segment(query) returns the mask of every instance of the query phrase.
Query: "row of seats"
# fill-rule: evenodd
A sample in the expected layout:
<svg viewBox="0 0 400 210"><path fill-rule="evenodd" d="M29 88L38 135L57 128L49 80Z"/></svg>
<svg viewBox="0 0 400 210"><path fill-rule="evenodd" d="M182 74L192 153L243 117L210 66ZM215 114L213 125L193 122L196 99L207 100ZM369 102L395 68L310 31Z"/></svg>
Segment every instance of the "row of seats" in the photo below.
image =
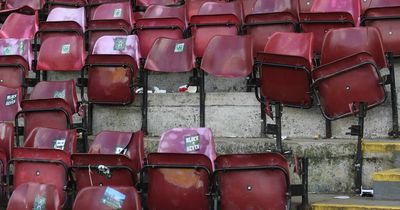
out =
<svg viewBox="0 0 400 210"><path fill-rule="evenodd" d="M140 208L140 200L134 186L138 189L148 209L214 209L213 203L218 201L218 209L244 209L253 208L286 209L290 206L290 188L288 163L284 157L278 153L244 154L216 155L215 144L211 130L207 128L179 128L168 130L162 134L157 153L148 154L145 162L143 147L143 132L102 132L97 135L90 148L88 153L76 153L76 130L63 130L44 128L37 128L26 140L23 147L13 148L11 152L10 163L14 166L13 189L7 209L31 209L35 207L45 206L49 209L60 209L67 204L68 197L72 193L77 193L73 209L80 209L84 206L90 209L107 209L111 208L124 209ZM1 124L6 127L10 125Z"/></svg>

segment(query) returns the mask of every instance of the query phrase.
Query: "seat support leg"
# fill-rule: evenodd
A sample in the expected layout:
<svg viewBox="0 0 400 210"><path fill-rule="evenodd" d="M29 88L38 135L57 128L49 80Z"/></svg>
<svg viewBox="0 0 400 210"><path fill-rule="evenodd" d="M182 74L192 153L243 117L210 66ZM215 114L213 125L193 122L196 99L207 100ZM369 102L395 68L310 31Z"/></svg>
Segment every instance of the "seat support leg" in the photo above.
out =
<svg viewBox="0 0 400 210"><path fill-rule="evenodd" d="M141 129L144 133L146 136L148 133L148 72L145 68L144 70L144 65L145 61L142 59L140 63L141 68L142 82L143 91L142 96L142 127Z"/></svg>
<svg viewBox="0 0 400 210"><path fill-rule="evenodd" d="M391 98L392 118L392 129L389 133L389 136L395 137L399 137L400 136L399 129L399 124L398 120L399 116L398 117L397 100L396 82L395 75L395 71L394 62L393 53L387 53L388 61L389 61L388 66L388 67L390 74L390 84Z"/></svg>
<svg viewBox="0 0 400 210"><path fill-rule="evenodd" d="M267 124L267 134L272 134L276 136L276 150L282 154L284 154L282 143L282 136L281 132L282 126L281 118L282 116L282 110L283 108L281 103L277 102L276 104L275 102L275 123L277 124Z"/></svg>

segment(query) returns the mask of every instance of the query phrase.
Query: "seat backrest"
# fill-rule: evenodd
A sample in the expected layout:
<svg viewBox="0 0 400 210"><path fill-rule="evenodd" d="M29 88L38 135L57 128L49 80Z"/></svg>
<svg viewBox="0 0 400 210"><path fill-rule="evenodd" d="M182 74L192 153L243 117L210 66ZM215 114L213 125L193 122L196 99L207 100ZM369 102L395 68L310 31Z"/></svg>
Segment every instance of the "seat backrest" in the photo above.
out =
<svg viewBox="0 0 400 210"><path fill-rule="evenodd" d="M163 72L184 72L191 71L194 67L195 60L193 52L193 42L192 38L184 39L178 39L180 40L165 38L158 38L154 43L148 54L145 65L145 69L147 70ZM165 58L169 58L166 61Z"/></svg>
<svg viewBox="0 0 400 210"><path fill-rule="evenodd" d="M158 147L158 153L186 153L201 154L205 155L211 159L212 163L216 158L216 152L215 143L214 139L213 134L210 128L173 128L162 133Z"/></svg>
<svg viewBox="0 0 400 210"><path fill-rule="evenodd" d="M291 16L293 20L297 20L298 10L298 0L242 0L245 20L246 23L253 22L257 21L251 19L258 16L265 22L273 21L273 20L278 19L284 20ZM273 19L278 13L279 17ZM261 22L259 19L257 22ZM269 19L273 18L272 20Z"/></svg>
<svg viewBox="0 0 400 210"><path fill-rule="evenodd" d="M35 34L38 30L39 25L38 14L32 15L28 15L17 13L11 13L7 18L3 25L1 26L0 35L1 38L6 38L27 39L33 39L35 35ZM17 25L20 27L15 27Z"/></svg>
<svg viewBox="0 0 400 210"><path fill-rule="evenodd" d="M215 181L218 189L220 201L220 209L224 210L233 209L262 209L266 206L272 209L287 209L288 199L287 195L289 192L290 187L288 163L284 157L277 153L266 153L262 154L251 154L223 155L219 156L216 161Z"/></svg>
<svg viewBox="0 0 400 210"><path fill-rule="evenodd" d="M0 39L0 56L4 56L17 55L22 57L25 61L26 62L20 61L19 62L20 58L15 58L15 60L7 64L18 63L23 66L23 75L27 75L28 72L31 68L32 61L33 57L33 53L31 45L31 39L23 39L7 38L3 38L5 39ZM2 63L6 64L5 62ZM7 58L2 58L5 59Z"/></svg>
<svg viewBox="0 0 400 210"><path fill-rule="evenodd" d="M6 169L7 162L11 159L12 151L14 147L14 128L12 123L6 123L2 122L1 124L0 122L0 153L6 154L5 155L6 159L5 160L1 160L3 165L1 166L4 167L2 171L5 171Z"/></svg>
<svg viewBox="0 0 400 210"><path fill-rule="evenodd" d="M57 98L62 99L68 104L69 108L68 110L71 115L77 112L78 108L78 102L75 84L75 80L70 80L66 81L42 81L36 84L37 85L33 88L29 99L31 100L44 99L52 99Z"/></svg>
<svg viewBox="0 0 400 210"><path fill-rule="evenodd" d="M360 27L358 28L349 28L337 29L329 31L325 36L322 48L321 59L321 65L325 64L356 54L364 52L370 54L374 59L376 63L380 69L386 66L386 61L381 38L379 32L376 28L372 27Z"/></svg>
<svg viewBox="0 0 400 210"><path fill-rule="evenodd" d="M14 121L15 118L17 113L21 110L21 108L20 104L23 98L21 88L11 88L0 85L0 98L1 102L0 107L1 112L0 113L0 121L3 122L10 122Z"/></svg>
<svg viewBox="0 0 400 210"><path fill-rule="evenodd" d="M217 35L212 38L204 52L204 53L201 65L201 69L215 76L232 78L239 77L246 77L252 72L254 60L253 59L253 45L251 37L247 35L243 36L219 36ZM215 52L218 52L218 56L215 56Z"/></svg>
<svg viewBox="0 0 400 210"><path fill-rule="evenodd" d="M44 209L52 209L57 210L61 209L61 204L59 199L59 195L56 187L53 185L42 183L29 182L27 183L21 184L18 188L14 189L7 206L7 210L21 210Z"/></svg>
<svg viewBox="0 0 400 210"><path fill-rule="evenodd" d="M147 19L150 18L158 18L162 19L167 18L173 18L181 20L187 26L187 22L185 6L173 7L169 7L161 5L150 5L146 10L143 16L143 18Z"/></svg>
<svg viewBox="0 0 400 210"><path fill-rule="evenodd" d="M186 1L185 1L187 17L188 20L190 20L192 16L197 15L201 6L206 2L223 2L223 0L188 0Z"/></svg>
<svg viewBox="0 0 400 210"><path fill-rule="evenodd" d="M20 8L24 6L28 6L35 10L39 10L43 7L44 3L44 0L6 0L5 8L8 9L13 9Z"/></svg>
<svg viewBox="0 0 400 210"><path fill-rule="evenodd" d="M59 149L64 151L70 154L76 153L77 141L77 132L75 129L69 130L64 130L39 127L33 130L25 140L24 147L38 148L41 149Z"/></svg>
<svg viewBox="0 0 400 210"><path fill-rule="evenodd" d="M78 194L76 198L74 203L73 210L88 209L107 210L111 208L113 209L128 210L142 210L140 199L137 190L133 187L125 187L119 186L112 187L98 186L94 187L88 187L81 190Z"/></svg>
<svg viewBox="0 0 400 210"><path fill-rule="evenodd" d="M84 30L85 32L86 22L85 7L75 8L65 8L59 7L52 10L51 10L47 18L46 22L75 22L81 26L83 32Z"/></svg>
<svg viewBox="0 0 400 210"><path fill-rule="evenodd" d="M61 150L55 149L48 149L26 148L15 148L13 151L14 175L13 182L14 189L16 189L21 185L25 183L33 182L42 184L46 184L55 186L59 196L60 203L63 204L66 200L67 193L64 190L67 184L67 173L68 169L71 165L70 157L69 154Z"/></svg>
<svg viewBox="0 0 400 210"><path fill-rule="evenodd" d="M360 24L361 7L361 3L360 0L338 0L334 1L318 0L314 0L313 4L310 11L313 13L346 13L350 15L351 15L353 22L355 26L359 26Z"/></svg>
<svg viewBox="0 0 400 210"><path fill-rule="evenodd" d="M131 56L137 63L137 66L139 66L140 57L141 57L139 46L139 40L137 36L135 35L131 35L127 36L104 36L98 39L95 44L93 48L92 54L99 55L99 54L104 55L127 55Z"/></svg>
<svg viewBox="0 0 400 210"><path fill-rule="evenodd" d="M197 209L209 209L210 204L210 200L208 196L210 183L209 181L212 168L211 161L207 156L199 154L185 154L163 153L152 153L148 155L148 205L149 209L190 209L194 207Z"/></svg>
<svg viewBox="0 0 400 210"><path fill-rule="evenodd" d="M102 4L97 7L92 11L90 21L95 20L123 20L131 26L133 27L133 26L135 22L131 5L129 1L125 1L127 2L122 2L110 3Z"/></svg>

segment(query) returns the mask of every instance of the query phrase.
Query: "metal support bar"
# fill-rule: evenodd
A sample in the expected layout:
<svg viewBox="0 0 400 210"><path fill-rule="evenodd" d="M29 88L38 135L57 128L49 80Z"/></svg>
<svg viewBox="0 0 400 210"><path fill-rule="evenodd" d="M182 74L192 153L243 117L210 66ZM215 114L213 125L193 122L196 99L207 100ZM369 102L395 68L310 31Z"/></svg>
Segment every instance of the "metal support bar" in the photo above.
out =
<svg viewBox="0 0 400 210"><path fill-rule="evenodd" d="M308 189L308 169L309 159L307 158L302 158L302 183L304 191L303 190L302 198L301 209L304 210L311 209L310 204L309 206Z"/></svg>
<svg viewBox="0 0 400 210"><path fill-rule="evenodd" d="M329 119L325 119L325 138L328 139L332 137L332 130L331 125L332 127L332 123Z"/></svg>
<svg viewBox="0 0 400 210"><path fill-rule="evenodd" d="M148 71L144 69L144 60L141 60L141 70L143 82L143 88L142 99L143 97L142 106L142 126L141 130L145 133L146 136L148 133Z"/></svg>
<svg viewBox="0 0 400 210"><path fill-rule="evenodd" d="M93 133L93 105L92 103L88 103L88 107L87 120L87 131L88 135L92 135Z"/></svg>
<svg viewBox="0 0 400 210"><path fill-rule="evenodd" d="M267 133L267 119L265 110L266 106L265 103L260 103L261 113L261 137L266 137ZM265 98L263 97L261 97L261 100L265 101Z"/></svg>
<svg viewBox="0 0 400 210"><path fill-rule="evenodd" d="M281 103L277 102L275 104L275 123L277 124L267 124L267 134L272 134L276 136L276 149L279 153L284 154L282 143L282 136L281 132L282 126L281 117L282 119L282 110L283 108Z"/></svg>
<svg viewBox="0 0 400 210"><path fill-rule="evenodd" d="M388 59L388 68L390 73L391 81L390 86L391 94L391 98L392 118L392 129L389 134L389 136L395 137L399 137L399 125L398 121L399 115L398 117L397 100L397 94L395 76L395 71L394 62L393 53L387 53Z"/></svg>
<svg viewBox="0 0 400 210"><path fill-rule="evenodd" d="M200 73L200 82L199 87L200 85L200 127L205 127L205 100L206 96L205 91L205 74L203 70L199 69Z"/></svg>

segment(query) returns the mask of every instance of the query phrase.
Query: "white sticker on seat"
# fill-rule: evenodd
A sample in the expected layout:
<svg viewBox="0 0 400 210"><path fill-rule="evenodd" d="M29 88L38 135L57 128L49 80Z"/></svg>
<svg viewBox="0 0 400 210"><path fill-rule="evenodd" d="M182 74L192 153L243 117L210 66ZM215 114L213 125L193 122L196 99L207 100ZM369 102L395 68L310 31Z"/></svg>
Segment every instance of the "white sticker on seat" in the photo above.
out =
<svg viewBox="0 0 400 210"><path fill-rule="evenodd" d="M180 53L184 51L184 43L178 43L175 45L175 49L174 52L176 53Z"/></svg>
<svg viewBox="0 0 400 210"><path fill-rule="evenodd" d="M17 99L17 94L11 94L6 96L5 106L10 106L15 104Z"/></svg>
<svg viewBox="0 0 400 210"><path fill-rule="evenodd" d="M66 139L57 139L53 141L53 148L55 149L64 150L65 146Z"/></svg>

